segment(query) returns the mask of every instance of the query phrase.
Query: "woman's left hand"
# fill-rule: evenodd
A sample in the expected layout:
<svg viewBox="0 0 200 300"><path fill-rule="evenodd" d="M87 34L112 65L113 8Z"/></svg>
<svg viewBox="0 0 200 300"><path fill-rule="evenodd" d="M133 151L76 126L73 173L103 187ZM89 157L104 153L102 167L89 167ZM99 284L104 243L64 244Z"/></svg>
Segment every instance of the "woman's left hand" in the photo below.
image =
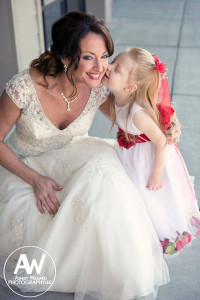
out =
<svg viewBox="0 0 200 300"><path fill-rule="evenodd" d="M173 121L172 121L170 126L169 126L167 130L165 130L166 135L168 143L169 144L176 144L179 140L180 142L181 131L180 126L176 123Z"/></svg>

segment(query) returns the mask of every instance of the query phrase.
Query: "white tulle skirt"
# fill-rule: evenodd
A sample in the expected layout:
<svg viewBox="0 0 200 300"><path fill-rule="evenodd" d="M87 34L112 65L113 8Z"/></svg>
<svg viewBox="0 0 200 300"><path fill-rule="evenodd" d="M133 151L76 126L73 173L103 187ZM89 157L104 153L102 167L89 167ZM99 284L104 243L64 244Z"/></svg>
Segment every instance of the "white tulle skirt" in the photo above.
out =
<svg viewBox="0 0 200 300"><path fill-rule="evenodd" d="M168 145L167 150L167 154L163 176L163 188L156 191L150 191L146 186L153 167L155 150L153 143L149 142L138 144L128 149L117 146L117 151L120 158L127 173L140 194L143 200L153 224L163 247L164 254L177 254L196 237L200 235L200 214L197 201L192 183L183 159L177 145Z"/></svg>
<svg viewBox="0 0 200 300"><path fill-rule="evenodd" d="M92 137L88 137L57 150L50 151L38 157L30 157L23 160L26 164L41 174L51 177L62 187L62 191L55 193L61 204L58 212L53 218L46 212L43 216L37 209L35 196L31 187L19 178L3 168L0 171L0 252L2 264L12 251L21 246L39 246L51 255L55 263L57 271L56 278L50 290L69 293L75 293L75 300L86 299L91 296L95 299L117 300L140 299L155 299L157 288L169 281L168 269L164 260L161 246L144 205L134 186L124 170L118 158L113 142ZM26 293L32 291L39 292L43 289L40 285L21 285L20 289ZM47 267L49 275L53 272L53 268L51 264ZM36 254L32 249L31 255L34 259Z"/></svg>

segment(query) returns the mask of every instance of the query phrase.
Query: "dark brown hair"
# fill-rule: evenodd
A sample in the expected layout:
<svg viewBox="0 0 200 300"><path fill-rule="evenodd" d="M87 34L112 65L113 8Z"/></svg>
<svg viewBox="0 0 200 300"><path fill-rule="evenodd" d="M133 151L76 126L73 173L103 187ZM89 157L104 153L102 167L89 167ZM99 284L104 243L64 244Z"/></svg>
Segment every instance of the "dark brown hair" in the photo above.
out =
<svg viewBox="0 0 200 300"><path fill-rule="evenodd" d="M94 15L89 13L85 13L78 11L70 12L59 19L53 24L51 33L52 37L52 42L50 50L51 51L47 50L39 56L39 58L33 60L30 65L32 67L43 73L46 84L49 85L46 81L46 76L55 76L63 71L63 64L61 59L65 58L69 60L68 69L66 73L68 80L73 84L74 90L72 95L76 93L76 87L73 81L73 73L77 68L79 63L81 51L80 46L80 42L88 33L92 32L100 35L103 37L109 56L113 54L114 50L114 46L112 38L108 29L105 25L105 22ZM71 74L69 76L69 68Z"/></svg>

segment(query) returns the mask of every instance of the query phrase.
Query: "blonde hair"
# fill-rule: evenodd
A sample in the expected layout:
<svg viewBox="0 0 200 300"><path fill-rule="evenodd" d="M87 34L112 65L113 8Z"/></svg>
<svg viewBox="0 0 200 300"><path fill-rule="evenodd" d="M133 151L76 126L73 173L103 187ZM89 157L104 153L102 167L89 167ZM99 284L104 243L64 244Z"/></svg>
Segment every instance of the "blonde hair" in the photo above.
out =
<svg viewBox="0 0 200 300"><path fill-rule="evenodd" d="M152 55L147 50L140 48L130 48L121 53L128 55L136 63L136 67L131 71L129 75L129 79L138 87L133 93L130 99L127 118L126 123L126 129L125 134L127 141L128 139L127 129L128 119L133 105L137 100L137 104L144 108L149 115L150 115L157 125L161 128L159 120L159 114L157 109L156 102L158 92L160 84L161 76L159 71L154 69L155 65L155 61ZM112 124L111 129L112 129L116 121L116 115L114 105L114 97L112 97L110 103L110 112L112 120Z"/></svg>

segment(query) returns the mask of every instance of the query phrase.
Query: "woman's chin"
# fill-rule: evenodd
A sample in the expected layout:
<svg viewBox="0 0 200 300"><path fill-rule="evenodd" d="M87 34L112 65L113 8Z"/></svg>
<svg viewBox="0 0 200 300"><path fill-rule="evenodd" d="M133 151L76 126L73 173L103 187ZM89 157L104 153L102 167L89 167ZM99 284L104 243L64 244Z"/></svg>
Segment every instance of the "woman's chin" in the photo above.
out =
<svg viewBox="0 0 200 300"><path fill-rule="evenodd" d="M91 88L93 88L97 87L101 84L102 80L103 79L100 79L96 80L91 80L88 82L88 86Z"/></svg>

